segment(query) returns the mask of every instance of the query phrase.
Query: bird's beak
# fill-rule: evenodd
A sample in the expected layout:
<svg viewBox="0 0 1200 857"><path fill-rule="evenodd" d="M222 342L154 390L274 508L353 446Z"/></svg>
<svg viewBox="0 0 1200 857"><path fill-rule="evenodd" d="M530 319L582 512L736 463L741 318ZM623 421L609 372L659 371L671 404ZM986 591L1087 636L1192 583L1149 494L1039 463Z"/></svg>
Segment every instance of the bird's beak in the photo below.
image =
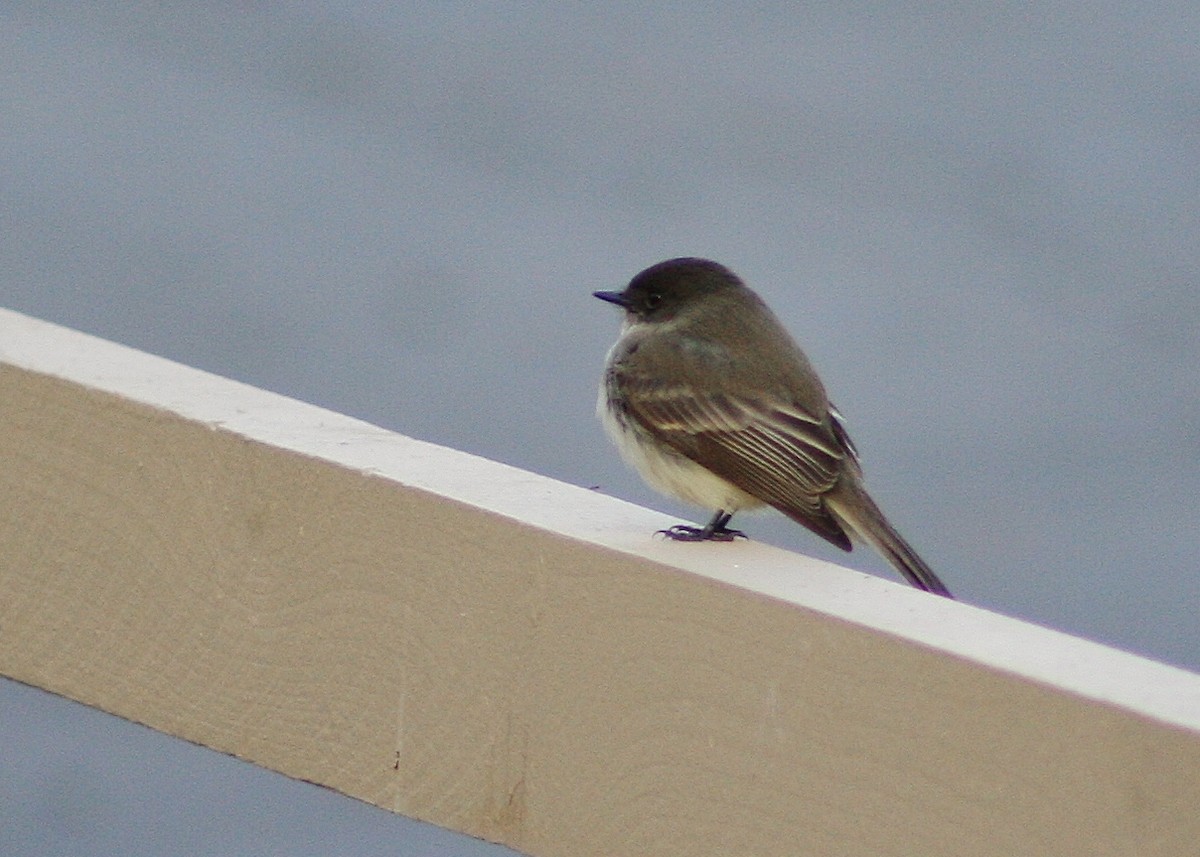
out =
<svg viewBox="0 0 1200 857"><path fill-rule="evenodd" d="M629 305L629 301L624 292L608 291L598 291L593 293L596 298L612 303L627 309Z"/></svg>

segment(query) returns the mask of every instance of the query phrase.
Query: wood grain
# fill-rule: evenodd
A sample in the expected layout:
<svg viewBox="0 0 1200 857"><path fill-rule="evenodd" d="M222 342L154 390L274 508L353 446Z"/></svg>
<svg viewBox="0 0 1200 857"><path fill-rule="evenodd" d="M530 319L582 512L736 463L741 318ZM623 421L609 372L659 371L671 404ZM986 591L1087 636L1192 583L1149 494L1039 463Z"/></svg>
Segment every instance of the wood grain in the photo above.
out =
<svg viewBox="0 0 1200 857"><path fill-rule="evenodd" d="M1191 855L1200 839L1200 735L1192 725L980 662L920 629L945 622L1008 636L1012 648L1062 645L1079 670L1123 669L1198 700L1199 678L1047 632L914 592L757 545L703 546L700 552L654 542L646 534L657 517L581 490L426 445L122 349L118 356L140 369L138 391L31 369L34 357L0 365L0 670L3 674L389 809L541 855ZM304 430L354 446L341 461L314 453L312 445L264 441L238 423L248 408L282 437ZM201 418L172 402L196 388L228 403L227 419ZM53 347L65 340L103 365L117 347L67 332L37 328ZM853 612L859 603L889 604L915 630L901 635ZM798 593L817 592L812 603L780 596L775 581L799 576ZM761 590L732 584L734 578L765 581Z"/></svg>

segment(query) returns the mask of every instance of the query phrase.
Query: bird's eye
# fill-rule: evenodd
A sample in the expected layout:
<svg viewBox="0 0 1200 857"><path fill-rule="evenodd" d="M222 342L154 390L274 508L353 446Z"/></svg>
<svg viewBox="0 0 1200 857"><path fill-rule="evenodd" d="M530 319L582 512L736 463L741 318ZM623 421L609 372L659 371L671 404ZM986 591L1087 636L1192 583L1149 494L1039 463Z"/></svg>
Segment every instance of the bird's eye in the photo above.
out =
<svg viewBox="0 0 1200 857"><path fill-rule="evenodd" d="M646 294L644 301L645 307L649 310L653 310L662 304L662 294L657 292L650 292Z"/></svg>

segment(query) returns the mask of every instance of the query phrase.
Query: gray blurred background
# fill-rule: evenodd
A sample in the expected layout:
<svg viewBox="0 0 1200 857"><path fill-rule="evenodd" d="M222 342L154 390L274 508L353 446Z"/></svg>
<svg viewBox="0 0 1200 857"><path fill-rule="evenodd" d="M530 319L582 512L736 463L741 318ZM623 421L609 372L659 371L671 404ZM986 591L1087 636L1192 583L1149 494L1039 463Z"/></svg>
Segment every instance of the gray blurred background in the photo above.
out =
<svg viewBox="0 0 1200 857"><path fill-rule="evenodd" d="M706 255L731 266L764 296L812 356L861 449L872 494L962 600L1177 664L1200 669L1197 499L1200 495L1200 6L1190 3L992 4L699 4L257 3L5 3L0 18L0 304L428 439L688 517L706 516L654 495L624 468L593 417L596 380L620 314L589 296L668 256ZM508 851L428 828L5 681L0 684L0 853L7 855L502 854ZM870 553L841 554L776 514L739 520L754 538L891 576Z"/></svg>

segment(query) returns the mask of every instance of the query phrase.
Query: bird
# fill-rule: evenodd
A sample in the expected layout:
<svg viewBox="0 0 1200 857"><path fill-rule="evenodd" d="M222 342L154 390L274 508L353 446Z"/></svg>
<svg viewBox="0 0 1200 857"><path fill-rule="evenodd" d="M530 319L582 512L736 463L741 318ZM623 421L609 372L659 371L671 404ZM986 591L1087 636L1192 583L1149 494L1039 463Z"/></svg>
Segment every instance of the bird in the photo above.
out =
<svg viewBox="0 0 1200 857"><path fill-rule="evenodd" d="M727 267L705 258L685 257L666 260L640 271L622 291L595 291L594 296L625 310L620 336L607 354L596 411L623 458L653 487L685 502L716 511L704 527L678 524L659 532L676 541L730 541L745 534L728 526L734 513L769 505L846 552L858 541L874 547L912 586L950 599L951 593L931 568L896 530L864 488L859 454L809 359L764 301Z"/></svg>

